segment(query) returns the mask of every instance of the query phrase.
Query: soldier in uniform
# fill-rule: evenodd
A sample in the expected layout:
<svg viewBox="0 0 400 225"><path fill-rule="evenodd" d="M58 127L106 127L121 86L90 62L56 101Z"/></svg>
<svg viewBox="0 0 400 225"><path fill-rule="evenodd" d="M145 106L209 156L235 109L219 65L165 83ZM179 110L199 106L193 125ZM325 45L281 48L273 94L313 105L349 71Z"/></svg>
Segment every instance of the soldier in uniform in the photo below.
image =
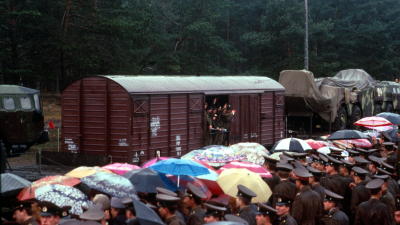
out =
<svg viewBox="0 0 400 225"><path fill-rule="evenodd" d="M354 164L355 162L354 157L356 157L360 155L360 153L351 149L347 149L348 154L349 152L348 161Z"/></svg>
<svg viewBox="0 0 400 225"><path fill-rule="evenodd" d="M279 225L297 225L297 223L295 219L290 215L291 205L293 202L293 198L292 198L289 196L281 194L274 194L274 198L278 199L277 200L277 202L275 208L278 212L276 213L278 217L277 221Z"/></svg>
<svg viewBox="0 0 400 225"><path fill-rule="evenodd" d="M191 183L187 183L187 189L184 195L184 202L186 207L189 211L188 218L186 224L189 225L197 225L202 224L204 223L205 211L202 209L201 204L203 198L204 200L207 196Z"/></svg>
<svg viewBox="0 0 400 225"><path fill-rule="evenodd" d="M324 184L324 188L338 194L338 195L343 196L345 195L345 191L346 187L345 188L344 178L340 177L338 173L340 165L342 164L342 162L332 157L328 156L327 157L329 161L325 166L326 170L326 173L329 174L329 177Z"/></svg>
<svg viewBox="0 0 400 225"><path fill-rule="evenodd" d="M343 179L345 184L345 194L343 204L343 208L344 214L345 212L347 216L350 217L351 213L351 208L352 188L351 189L350 184L354 182L353 178L351 178L350 173L350 171L354 165L354 164L344 159L341 160L342 164L340 166L340 175Z"/></svg>
<svg viewBox="0 0 400 225"><path fill-rule="evenodd" d="M292 157L299 162L305 166L309 165L308 164L306 158L308 154L309 153L300 153L294 152L293 154L292 152Z"/></svg>
<svg viewBox="0 0 400 225"><path fill-rule="evenodd" d="M291 214L298 224L306 225L310 225L319 224L322 218L322 202L320 198L319 194L312 190L309 186L309 179L312 175L305 170L301 169L296 169L293 171L296 176L296 185L299 190L293 202L291 210Z"/></svg>
<svg viewBox="0 0 400 225"><path fill-rule="evenodd" d="M379 149L382 156L383 157L387 157L386 153L385 152L385 146L382 144L385 142L391 142L391 137L386 132L382 132L378 140L374 137L372 137L372 141L374 145L373 147L376 149Z"/></svg>
<svg viewBox="0 0 400 225"><path fill-rule="evenodd" d="M392 167L396 167L397 155L393 152L394 150L394 143L390 142L384 142L383 144L385 148L385 151L387 155L386 163L392 166Z"/></svg>
<svg viewBox="0 0 400 225"><path fill-rule="evenodd" d="M126 197L122 199L122 205L123 203L126 207L126 218L127 216L126 224L129 225L134 225L139 224L139 223L136 216L136 211L134 207L133 201L131 197Z"/></svg>
<svg viewBox="0 0 400 225"><path fill-rule="evenodd" d="M399 184L395 181L396 177L394 174L395 172L395 168L384 162L381 162L380 168L379 166L377 169L378 175L389 175L389 178L387 182L388 186L388 191L392 193L393 196L400 194Z"/></svg>
<svg viewBox="0 0 400 225"><path fill-rule="evenodd" d="M316 168L317 169L323 172L321 177L320 182L321 186L324 186L325 181L328 179L329 179L329 174L326 173L325 164L328 163L328 159L327 159L326 155L320 154L319 157L320 158L319 163Z"/></svg>
<svg viewBox="0 0 400 225"><path fill-rule="evenodd" d="M216 113L212 115L212 128L213 128L211 136L212 135L213 135L212 140L212 144L215 145L219 145L218 143L221 132L222 125L221 127L220 121L217 120L218 116Z"/></svg>
<svg viewBox="0 0 400 225"><path fill-rule="evenodd" d="M285 163L277 163L276 168L278 170L277 175L278 175L280 179L280 183L276 185L272 191L275 194L282 194L287 195L294 199L295 196L298 190L295 184L291 182L288 180L289 176L293 169L293 166L289 164ZM272 203L271 204L273 208L276 204L276 198L275 195L272 199Z"/></svg>
<svg viewBox="0 0 400 225"><path fill-rule="evenodd" d="M69 209L70 211L72 207L70 206L65 206L60 208L62 209L62 210L60 219L59 224L61 224L66 221L70 219L71 217L69 211Z"/></svg>
<svg viewBox="0 0 400 225"><path fill-rule="evenodd" d="M206 133L206 143L205 145L207 146L212 144L212 136L211 132L212 126L212 119L211 114L212 108L213 107L209 106L205 109L207 109L204 119L205 119Z"/></svg>
<svg viewBox="0 0 400 225"><path fill-rule="evenodd" d="M325 197L325 191L324 193L325 188L321 186L319 182L322 174L322 172L316 169L311 167L307 167L308 171L312 174L312 177L309 178L309 182L311 189L319 194L322 202Z"/></svg>
<svg viewBox="0 0 400 225"><path fill-rule="evenodd" d="M276 213L280 212L279 211L265 204L259 203L258 202L258 207L256 215L256 224L259 225L273 225L276 218Z"/></svg>
<svg viewBox="0 0 400 225"><path fill-rule="evenodd" d="M352 189L351 210L350 208L352 217L350 219L352 225L353 223L355 214L356 214L359 204L365 201L368 201L370 198L369 190L365 187L368 182L364 180L366 179L365 178L368 173L368 171L356 166L355 165L352 169L354 173L353 174L354 181L355 182L350 185L354 188Z"/></svg>
<svg viewBox="0 0 400 225"><path fill-rule="evenodd" d="M226 109L224 110L223 111L221 115L222 115L222 119L223 127L228 132L224 132L223 135L223 140L222 144L228 146L229 144L229 138L230 124L232 120L233 115L235 114L235 110L232 110L230 105L227 105Z"/></svg>
<svg viewBox="0 0 400 225"><path fill-rule="evenodd" d="M31 205L35 203L36 202L28 201L20 201L12 199L10 201L14 212L13 217L14 220L21 225L38 225L38 223L35 218L35 217L32 216L32 210Z"/></svg>
<svg viewBox="0 0 400 225"><path fill-rule="evenodd" d="M164 194L158 194L157 193L156 198L158 202L158 211L162 220L168 225L182 225L186 224L182 221L177 219L175 215L176 207L177 209L177 204L180 200L180 198ZM203 224L201 223L196 223L199 224Z"/></svg>
<svg viewBox="0 0 400 225"><path fill-rule="evenodd" d="M102 204L99 204L89 209L85 212L80 215L79 218L80 220L85 221L93 221L97 222L101 224L106 224L105 219L106 214L102 210ZM129 220L128 219L126 225L130 225L139 224L137 223L128 223Z"/></svg>
<svg viewBox="0 0 400 225"><path fill-rule="evenodd" d="M369 224L376 224L389 225L394 222L389 215L389 211L386 205L380 202L379 200L382 194L381 186L383 185L384 181L381 179L376 179L369 182L366 186L370 193L371 197L368 201L363 202L358 206L355 218L355 222L354 225Z"/></svg>
<svg viewBox="0 0 400 225"><path fill-rule="evenodd" d="M343 197L331 191L327 190L325 190L326 197L325 197L323 205L324 205L324 210L328 212L327 218L325 224L326 225L349 225L349 219L347 215L343 212L339 210L339 205L341 200L343 200Z"/></svg>
<svg viewBox="0 0 400 225"><path fill-rule="evenodd" d="M387 181L389 177L389 175L374 175L370 177L373 179L382 179L384 182L382 186L381 185L382 193L382 194L379 200L380 200L380 202L385 204L388 208L390 217L394 222L394 214L396 210L396 204L394 196L388 191Z"/></svg>
<svg viewBox="0 0 400 225"><path fill-rule="evenodd" d="M53 203L45 201L42 201L38 203L38 206L41 207L41 213L40 211L41 220L41 224L44 225L57 225L60 219L60 216L62 212L62 209Z"/></svg>
<svg viewBox="0 0 400 225"><path fill-rule="evenodd" d="M222 221L222 218L224 213L227 209L224 207L217 206L206 203L204 203L204 205L206 209L206 211L204 219L204 223L209 223Z"/></svg>
<svg viewBox="0 0 400 225"><path fill-rule="evenodd" d="M236 203L237 205L240 209L238 215L238 216L246 221L250 225L256 225L256 221L255 219L256 215L254 211L250 208L251 200L252 198L258 196L253 191L246 187L242 185L238 185L237 188L238 188L238 192L236 196Z"/></svg>
<svg viewBox="0 0 400 225"><path fill-rule="evenodd" d="M311 156L312 163L311 161L310 166L316 169L317 165L317 164L319 161L319 157L313 154Z"/></svg>
<svg viewBox="0 0 400 225"><path fill-rule="evenodd" d="M276 164L280 161L266 156L264 156L264 168L270 173L272 177L270 178L263 178L263 180L267 183L271 190L274 190L275 185L279 184L280 182L280 177L275 174L276 166Z"/></svg>
<svg viewBox="0 0 400 225"><path fill-rule="evenodd" d="M158 187L156 187L156 190L158 194L164 194L169 195L174 197L178 197L178 195L176 193L164 188ZM176 209L178 210L175 210L175 216L176 216L178 220L181 220L184 224L185 222L183 215L179 210L179 208ZM184 204L183 203L182 198L178 203L178 207L180 203Z"/></svg>

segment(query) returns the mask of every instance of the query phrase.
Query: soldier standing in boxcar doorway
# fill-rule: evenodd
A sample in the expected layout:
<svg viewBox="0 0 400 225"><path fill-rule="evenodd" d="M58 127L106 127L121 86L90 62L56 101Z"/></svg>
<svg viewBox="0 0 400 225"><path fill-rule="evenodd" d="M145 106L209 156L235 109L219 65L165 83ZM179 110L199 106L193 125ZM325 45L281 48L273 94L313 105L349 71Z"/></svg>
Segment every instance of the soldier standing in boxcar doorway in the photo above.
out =
<svg viewBox="0 0 400 225"><path fill-rule="evenodd" d="M209 106L206 108L205 117L205 123L206 135L206 139L205 146L211 145L212 143L212 136L211 132L212 126L212 118L211 116L212 108L213 107Z"/></svg>
<svg viewBox="0 0 400 225"><path fill-rule="evenodd" d="M231 109L230 105L225 104L221 115L222 117L222 127L227 130L223 134L222 146L223 145L228 146L229 144L229 138L230 124L232 120L232 118L235 112L233 111L231 111Z"/></svg>

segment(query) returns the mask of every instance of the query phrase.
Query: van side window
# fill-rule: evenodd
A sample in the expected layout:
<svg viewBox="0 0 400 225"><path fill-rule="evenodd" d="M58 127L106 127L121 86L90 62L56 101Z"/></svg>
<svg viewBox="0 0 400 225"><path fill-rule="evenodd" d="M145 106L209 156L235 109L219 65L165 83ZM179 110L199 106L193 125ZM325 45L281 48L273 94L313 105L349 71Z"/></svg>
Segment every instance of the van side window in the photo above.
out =
<svg viewBox="0 0 400 225"><path fill-rule="evenodd" d="M21 105L22 109L32 109L32 106L30 98L26 97L21 97L20 100Z"/></svg>
<svg viewBox="0 0 400 225"><path fill-rule="evenodd" d="M15 108L15 103L13 98L11 97L3 97L3 105L6 110L14 110Z"/></svg>
<svg viewBox="0 0 400 225"><path fill-rule="evenodd" d="M39 96L38 94L34 94L33 97L34 97L34 101L35 107L37 110L41 110L41 106Z"/></svg>

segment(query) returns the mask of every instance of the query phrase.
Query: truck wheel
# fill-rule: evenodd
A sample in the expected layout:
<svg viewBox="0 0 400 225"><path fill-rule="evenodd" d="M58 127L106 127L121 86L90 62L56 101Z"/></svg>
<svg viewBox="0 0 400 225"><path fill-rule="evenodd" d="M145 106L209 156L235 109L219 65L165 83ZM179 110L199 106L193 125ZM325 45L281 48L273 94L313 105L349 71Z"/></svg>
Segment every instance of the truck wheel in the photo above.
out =
<svg viewBox="0 0 400 225"><path fill-rule="evenodd" d="M362 114L361 110L357 105L353 105L352 109L352 113L350 117L349 118L349 129L359 129L359 126L354 125L354 123L362 118Z"/></svg>
<svg viewBox="0 0 400 225"><path fill-rule="evenodd" d="M6 163L7 155L5 147L1 140L0 141L0 148L1 152L0 154L1 154L0 158L1 162L0 161L1 169L1 173L5 173L6 169Z"/></svg>
<svg viewBox="0 0 400 225"><path fill-rule="evenodd" d="M393 113L394 109L393 111L393 105L391 103L387 103L385 108L384 111L384 112L388 112Z"/></svg>
<svg viewBox="0 0 400 225"><path fill-rule="evenodd" d="M347 124L347 115L346 111L343 107L339 107L337 114L337 117L335 118L334 125L334 129L339 130L345 129Z"/></svg>
<svg viewBox="0 0 400 225"><path fill-rule="evenodd" d="M374 107L373 116L376 116L377 114L381 113L381 107L377 104L375 104Z"/></svg>

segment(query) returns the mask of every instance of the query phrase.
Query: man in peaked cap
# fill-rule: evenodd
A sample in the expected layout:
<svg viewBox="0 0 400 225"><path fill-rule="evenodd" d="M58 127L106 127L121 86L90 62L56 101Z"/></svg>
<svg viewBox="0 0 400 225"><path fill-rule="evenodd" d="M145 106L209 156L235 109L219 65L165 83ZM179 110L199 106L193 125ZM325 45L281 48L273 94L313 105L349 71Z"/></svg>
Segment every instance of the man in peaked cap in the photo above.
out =
<svg viewBox="0 0 400 225"><path fill-rule="evenodd" d="M293 152L292 155L293 158L298 161L304 165L308 165L306 158L308 154L309 153L301 153Z"/></svg>
<svg viewBox="0 0 400 225"><path fill-rule="evenodd" d="M41 224L44 225L55 225L59 223L61 212L62 214L62 209L53 203L45 201L42 201L38 203L38 206L41 207L41 213L40 211L41 220Z"/></svg>
<svg viewBox="0 0 400 225"><path fill-rule="evenodd" d="M356 166L352 167L353 173L354 183L350 184L353 186L351 202L351 209L350 207L351 212L350 223L353 224L355 218L354 218L358 208L359 204L365 201L368 201L370 198L369 190L365 187L368 182L364 179L368 173L368 171Z"/></svg>
<svg viewBox="0 0 400 225"><path fill-rule="evenodd" d="M186 224L182 221L177 219L175 215L176 207L177 209L177 204L180 200L180 198L164 194L158 194L157 193L156 198L158 201L158 211L160 214L160 216L167 225L182 225ZM202 224L202 220L201 222L197 222L192 224Z"/></svg>
<svg viewBox="0 0 400 225"><path fill-rule="evenodd" d="M277 202L275 208L278 212L276 214L278 217L277 221L279 225L284 225L282 224L289 225L297 225L297 223L295 219L290 215L291 206L293 202L293 198L290 197L290 196L279 194L274 194L274 198L275 196L277 198Z"/></svg>
<svg viewBox="0 0 400 225"><path fill-rule="evenodd" d="M191 183L187 183L187 189L184 195L184 202L189 212L188 218L186 224L189 225L194 225L203 224L204 220L205 212L202 208L201 205L202 199L205 199L207 196Z"/></svg>
<svg viewBox="0 0 400 225"><path fill-rule="evenodd" d="M324 191L325 189L325 188L321 186L319 182L322 174L322 172L316 169L311 167L307 167L308 171L312 174L312 177L309 178L309 182L311 189L319 194L321 198L321 202L324 199L325 195Z"/></svg>
<svg viewBox="0 0 400 225"><path fill-rule="evenodd" d="M325 166L326 170L326 173L329 174L329 177L324 184L324 188L338 194L338 195L343 196L345 195L345 191L346 189L345 185L344 180L343 178L339 176L338 171L339 173L339 168L342 163L342 162L332 157L328 156L327 157L329 161Z"/></svg>
<svg viewBox="0 0 400 225"><path fill-rule="evenodd" d="M393 224L394 221L391 218L387 206L379 201L382 193L381 187L384 182L382 179L376 179L369 182L366 186L370 193L372 197L368 201L361 203L358 207L355 218L355 225L366 224L379 224L386 225Z"/></svg>
<svg viewBox="0 0 400 225"><path fill-rule="evenodd" d="M31 205L35 203L34 202L28 201L21 201L12 199L10 200L13 210L14 210L13 219L15 219L15 221L21 225L38 225L37 221L36 221L35 217L32 216L32 210Z"/></svg>
<svg viewBox="0 0 400 225"><path fill-rule="evenodd" d="M131 197L125 197L120 201L125 205L126 209L126 214L127 219L125 223L128 225L134 225L139 224L139 223L136 216L136 211L134 206L133 201Z"/></svg>
<svg viewBox="0 0 400 225"><path fill-rule="evenodd" d="M277 173L280 179L280 183L276 185L272 191L272 193L277 194L282 194L287 195L294 199L295 196L298 190L295 184L289 181L288 179L293 169L293 165L287 164L278 163L276 168L278 172ZM274 196L273 195L271 204L273 208L276 204L276 197Z"/></svg>
<svg viewBox="0 0 400 225"><path fill-rule="evenodd" d="M382 186L381 185L382 193L382 194L379 200L380 200L380 202L385 204L388 208L390 217L394 220L394 213L396 210L395 199L393 195L389 192L388 193L387 181L389 177L389 175L374 175L370 177L373 179L382 179L384 182Z"/></svg>
<svg viewBox="0 0 400 225"><path fill-rule="evenodd" d="M255 213L250 207L251 202L252 198L257 196L258 195L251 190L243 185L238 185L237 188L238 188L238 192L236 196L236 203L239 208L239 211L238 216L246 221L250 225L256 225L256 221L255 218L256 214Z"/></svg>
<svg viewBox="0 0 400 225"><path fill-rule="evenodd" d="M111 207L110 213L111 215L111 223L114 225L125 225L125 221L127 220L126 213L126 207L122 202L122 198L113 197L112 196L110 205Z"/></svg>
<svg viewBox="0 0 400 225"><path fill-rule="evenodd" d="M293 202L291 210L291 214L298 224L319 224L321 220L322 216L322 202L321 198L318 193L312 190L309 186L309 179L312 175L306 171L301 169L296 169L293 171L296 176L296 185L299 190Z"/></svg>
<svg viewBox="0 0 400 225"><path fill-rule="evenodd" d="M70 206L65 206L60 208L62 209L60 220L59 223L60 225L61 223L66 221L67 220L71 219L71 217L69 211L69 209L70 211L72 207Z"/></svg>
<svg viewBox="0 0 400 225"><path fill-rule="evenodd" d="M378 169L377 167L378 175L385 175L385 174L389 175L389 178L387 182L388 186L388 189L394 196L400 194L400 191L399 184L395 181L396 177L395 172L395 168L385 162L381 162L380 168L379 166Z"/></svg>
<svg viewBox="0 0 400 225"><path fill-rule="evenodd" d="M340 166L340 176L343 178L345 186L345 192L343 204L343 211L350 219L351 213L351 208L352 189L350 186L351 183L354 183L354 181L352 177L350 175L350 171L354 165L354 164L344 159L341 160L342 164Z"/></svg>
<svg viewBox="0 0 400 225"><path fill-rule="evenodd" d="M355 157L360 155L360 153L351 149L347 149L348 154L349 152L348 161L354 164L355 163L354 158Z"/></svg>
<svg viewBox="0 0 400 225"><path fill-rule="evenodd" d="M276 217L276 213L279 212L279 211L265 204L263 204L259 202L258 205L256 216L256 221L257 225L272 225L274 222Z"/></svg>
<svg viewBox="0 0 400 225"><path fill-rule="evenodd" d="M319 154L319 159L320 157L319 164L317 164L316 169L317 169L323 172L321 176L320 183L323 187L325 182L328 178L329 180L329 174L326 173L325 164L329 162L328 158L323 154Z"/></svg>
<svg viewBox="0 0 400 225"><path fill-rule="evenodd" d="M217 222L222 221L222 218L224 213L227 209L224 207L217 206L205 203L204 204L204 205L206 209L205 217L204 218L204 222L207 223Z"/></svg>
<svg viewBox="0 0 400 225"><path fill-rule="evenodd" d="M160 187L156 187L156 190L158 194L164 194L169 195L174 197L178 197L178 195L176 193L164 188ZM183 214L177 210L175 210L175 215L179 221L185 222L184 217L183 219ZM178 203L179 205L179 202Z"/></svg>
<svg viewBox="0 0 400 225"><path fill-rule="evenodd" d="M319 161L319 157L314 154L312 154L311 157L312 162L310 164L311 167L316 168L317 164Z"/></svg>
<svg viewBox="0 0 400 225"><path fill-rule="evenodd" d="M342 202L343 198L343 197L331 191L327 190L325 190L325 197L323 205L324 205L324 210L329 212L328 213L327 219L325 223L327 225L349 225L349 219L347 215L343 212L339 210L339 205L341 200Z"/></svg>
<svg viewBox="0 0 400 225"><path fill-rule="evenodd" d="M106 224L105 219L106 214L102 210L102 205L100 204L88 209L86 212L82 213L79 217L80 220L87 221L94 221L102 224Z"/></svg>
<svg viewBox="0 0 400 225"><path fill-rule="evenodd" d="M383 144L385 148L385 151L387 155L386 163L387 163L392 166L395 167L397 160L397 156L394 152L394 143L392 142L384 142Z"/></svg>
<svg viewBox="0 0 400 225"><path fill-rule="evenodd" d="M279 176L275 175L276 165L279 161L279 160L274 159L267 156L264 156L264 168L270 173L272 177L270 178L263 178L263 180L267 183L271 190L273 190L275 186L275 185L279 184L280 180Z"/></svg>

